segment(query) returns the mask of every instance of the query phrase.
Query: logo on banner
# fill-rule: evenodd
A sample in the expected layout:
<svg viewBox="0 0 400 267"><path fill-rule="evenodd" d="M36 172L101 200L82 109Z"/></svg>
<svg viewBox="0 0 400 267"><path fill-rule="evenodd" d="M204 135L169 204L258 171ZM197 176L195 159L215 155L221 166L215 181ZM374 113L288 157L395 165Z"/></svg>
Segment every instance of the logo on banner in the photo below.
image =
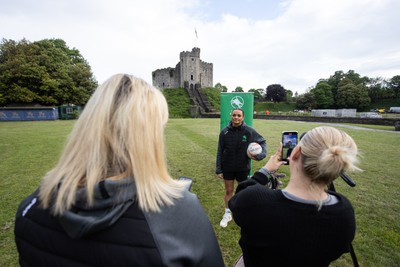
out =
<svg viewBox="0 0 400 267"><path fill-rule="evenodd" d="M244 99L242 97L238 96L234 96L231 100L230 102L232 107L235 108L242 108L244 104Z"/></svg>

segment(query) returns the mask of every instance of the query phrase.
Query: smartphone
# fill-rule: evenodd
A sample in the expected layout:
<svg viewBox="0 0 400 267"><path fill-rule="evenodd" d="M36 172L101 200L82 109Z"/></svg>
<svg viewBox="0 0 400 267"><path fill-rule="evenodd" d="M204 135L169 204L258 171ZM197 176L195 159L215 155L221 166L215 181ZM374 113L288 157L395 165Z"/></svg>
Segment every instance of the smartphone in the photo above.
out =
<svg viewBox="0 0 400 267"><path fill-rule="evenodd" d="M192 180L193 182L192 178L187 177L183 176L181 176L177 179L180 180L188 181L187 187L188 191L190 191L192 184Z"/></svg>
<svg viewBox="0 0 400 267"><path fill-rule="evenodd" d="M282 146L283 144L281 158L284 161L286 161L286 165L290 164L288 159L290 156L292 151L297 144L298 142L298 132L296 131L286 131L282 132Z"/></svg>

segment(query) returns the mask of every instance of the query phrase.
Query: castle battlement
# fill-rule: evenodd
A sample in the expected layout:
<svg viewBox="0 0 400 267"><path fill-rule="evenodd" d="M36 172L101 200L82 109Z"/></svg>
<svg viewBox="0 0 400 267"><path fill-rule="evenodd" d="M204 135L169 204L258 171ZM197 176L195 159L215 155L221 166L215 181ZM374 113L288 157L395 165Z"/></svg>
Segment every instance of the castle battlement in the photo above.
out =
<svg viewBox="0 0 400 267"><path fill-rule="evenodd" d="M200 58L200 48L193 47L192 51L184 51L180 53L180 57L181 59L187 57L195 57Z"/></svg>
<svg viewBox="0 0 400 267"><path fill-rule="evenodd" d="M171 67L167 67L165 68L156 69L155 71L159 71L166 70L175 69ZM153 70L153 72L154 72L154 71Z"/></svg>

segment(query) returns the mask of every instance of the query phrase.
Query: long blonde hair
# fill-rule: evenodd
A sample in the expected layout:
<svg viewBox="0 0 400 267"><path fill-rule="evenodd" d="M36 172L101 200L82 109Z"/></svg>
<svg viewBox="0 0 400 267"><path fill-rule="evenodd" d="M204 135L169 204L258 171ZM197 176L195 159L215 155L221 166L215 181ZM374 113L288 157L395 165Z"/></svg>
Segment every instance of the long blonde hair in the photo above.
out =
<svg viewBox="0 0 400 267"><path fill-rule="evenodd" d="M303 169L306 175L315 183L328 185L335 179L340 176L341 172L352 171L361 171L361 169L357 167L359 160L359 154L357 146L353 139L345 132L329 126L323 126L321 127L317 127L307 132L299 143L301 147L302 163Z"/></svg>
<svg viewBox="0 0 400 267"><path fill-rule="evenodd" d="M93 196L95 185L99 182L111 177L122 178L132 176L135 182L137 190L137 198L140 208L147 211L159 211L162 205L172 205L174 199L181 197L184 185L171 178L168 172L165 158L164 135L164 130L169 116L167 103L161 92L141 79L128 75L118 74L111 77L94 92L76 123L57 165L44 176L39 194L45 208L52 206L54 214L61 214L66 210L70 209L75 200L76 190L83 185L87 190L89 204L93 203Z"/></svg>

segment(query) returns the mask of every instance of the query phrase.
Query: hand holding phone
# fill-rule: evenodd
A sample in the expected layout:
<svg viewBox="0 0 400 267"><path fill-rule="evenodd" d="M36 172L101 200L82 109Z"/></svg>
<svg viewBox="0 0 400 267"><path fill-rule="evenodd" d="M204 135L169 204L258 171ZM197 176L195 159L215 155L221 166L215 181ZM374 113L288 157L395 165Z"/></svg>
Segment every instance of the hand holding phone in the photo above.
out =
<svg viewBox="0 0 400 267"><path fill-rule="evenodd" d="M282 132L282 149L281 160L286 162L285 166L289 164L289 159L288 159L290 156L292 151L297 144L298 142L298 132L296 131L286 131Z"/></svg>
<svg viewBox="0 0 400 267"><path fill-rule="evenodd" d="M269 172L273 173L277 171L279 171L278 170L282 164L286 163L285 162L281 160L282 150L282 144L281 142L278 148L275 153L276 154L271 155L271 156L264 166Z"/></svg>

